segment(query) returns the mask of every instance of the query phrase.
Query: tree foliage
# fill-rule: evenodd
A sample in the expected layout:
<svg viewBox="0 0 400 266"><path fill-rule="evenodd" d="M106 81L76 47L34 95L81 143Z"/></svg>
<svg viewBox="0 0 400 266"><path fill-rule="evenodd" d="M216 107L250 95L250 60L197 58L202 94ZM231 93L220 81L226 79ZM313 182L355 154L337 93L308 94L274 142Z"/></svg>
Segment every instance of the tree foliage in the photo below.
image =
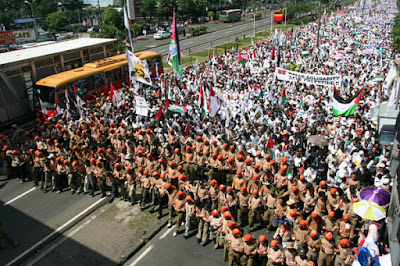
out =
<svg viewBox="0 0 400 266"><path fill-rule="evenodd" d="M111 7L108 7L104 10L103 15L104 24L116 26L115 27L120 30L123 29L123 13Z"/></svg>
<svg viewBox="0 0 400 266"><path fill-rule="evenodd" d="M45 21L44 19L43 25L44 29L54 33L59 31L65 26L66 26L68 21L66 16L62 13L58 12L54 12L46 16Z"/></svg>
<svg viewBox="0 0 400 266"><path fill-rule="evenodd" d="M396 48L396 51L400 51L400 13L396 15L395 22L393 26L392 35L392 45L395 50ZM398 5L399 7L399 2Z"/></svg>

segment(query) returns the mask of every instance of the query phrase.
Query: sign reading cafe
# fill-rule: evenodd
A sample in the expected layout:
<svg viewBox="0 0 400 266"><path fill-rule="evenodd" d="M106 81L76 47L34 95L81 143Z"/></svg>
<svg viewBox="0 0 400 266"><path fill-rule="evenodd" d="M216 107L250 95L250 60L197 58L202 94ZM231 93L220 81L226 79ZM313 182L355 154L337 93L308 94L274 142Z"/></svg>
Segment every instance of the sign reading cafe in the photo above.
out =
<svg viewBox="0 0 400 266"><path fill-rule="evenodd" d="M276 68L275 71L275 77L279 80L305 84L310 85L333 86L340 87L342 82L341 77L340 75L318 75L308 74L292 71L287 70L282 68Z"/></svg>

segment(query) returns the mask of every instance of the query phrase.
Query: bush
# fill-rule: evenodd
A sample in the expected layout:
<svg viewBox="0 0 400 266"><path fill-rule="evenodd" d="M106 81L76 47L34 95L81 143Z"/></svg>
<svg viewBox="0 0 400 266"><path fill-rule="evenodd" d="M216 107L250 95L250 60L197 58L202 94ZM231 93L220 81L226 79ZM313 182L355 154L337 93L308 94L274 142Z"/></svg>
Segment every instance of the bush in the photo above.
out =
<svg viewBox="0 0 400 266"><path fill-rule="evenodd" d="M207 14L208 17L213 18L215 15L216 14L212 11L209 11Z"/></svg>
<svg viewBox="0 0 400 266"><path fill-rule="evenodd" d="M262 18L262 13L259 13L255 14L255 19L258 20Z"/></svg>
<svg viewBox="0 0 400 266"><path fill-rule="evenodd" d="M195 27L189 27L187 31L187 33L193 36L196 36L204 34L207 32L207 26L197 26Z"/></svg>

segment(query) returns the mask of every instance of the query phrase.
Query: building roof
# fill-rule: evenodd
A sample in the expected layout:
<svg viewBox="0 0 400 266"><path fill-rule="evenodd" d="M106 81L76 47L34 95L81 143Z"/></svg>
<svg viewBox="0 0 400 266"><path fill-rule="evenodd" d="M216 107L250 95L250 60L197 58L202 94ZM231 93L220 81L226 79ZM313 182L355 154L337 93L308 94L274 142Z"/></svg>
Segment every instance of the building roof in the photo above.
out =
<svg viewBox="0 0 400 266"><path fill-rule="evenodd" d="M0 57L0 66L4 65L32 59L41 57L49 55L53 55L62 53L68 51L85 48L90 46L108 43L115 42L116 39L90 38L80 38L78 39L74 39L62 41L41 46L24 49L3 53Z"/></svg>

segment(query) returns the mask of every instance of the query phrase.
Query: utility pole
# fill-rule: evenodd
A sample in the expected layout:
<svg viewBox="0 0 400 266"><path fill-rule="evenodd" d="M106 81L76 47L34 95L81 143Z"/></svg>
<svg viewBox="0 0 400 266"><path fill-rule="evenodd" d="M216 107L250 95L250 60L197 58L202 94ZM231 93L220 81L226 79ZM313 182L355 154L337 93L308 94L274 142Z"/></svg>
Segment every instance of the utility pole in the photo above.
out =
<svg viewBox="0 0 400 266"><path fill-rule="evenodd" d="M253 26L254 32L254 39L256 35L256 13L254 13L254 22Z"/></svg>
<svg viewBox="0 0 400 266"><path fill-rule="evenodd" d="M273 15L274 11L272 9L271 12L271 17L270 32L271 37L272 36L273 22Z"/></svg>
<svg viewBox="0 0 400 266"><path fill-rule="evenodd" d="M27 0L26 0L23 2L29 5L31 9L32 15L34 26L35 36L35 40L37 40L39 36L38 35L37 26L35 17L33 8L32 4L34 2L37 0L32 0L32 3L30 2Z"/></svg>
<svg viewBox="0 0 400 266"><path fill-rule="evenodd" d="M319 44L320 32L321 16L321 0L319 2L319 9L318 13L319 12L318 27L317 42L317 49L319 49Z"/></svg>

